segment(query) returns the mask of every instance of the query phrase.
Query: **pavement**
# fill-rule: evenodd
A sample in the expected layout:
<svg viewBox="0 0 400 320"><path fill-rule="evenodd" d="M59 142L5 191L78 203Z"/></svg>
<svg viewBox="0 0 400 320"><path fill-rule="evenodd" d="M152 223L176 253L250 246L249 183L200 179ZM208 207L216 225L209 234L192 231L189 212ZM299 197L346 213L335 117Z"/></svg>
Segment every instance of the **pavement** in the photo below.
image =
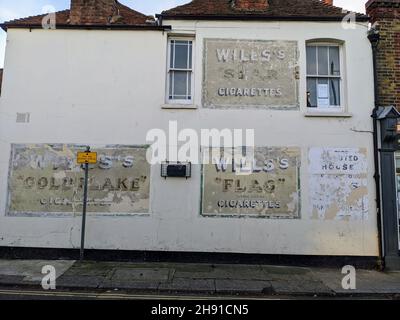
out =
<svg viewBox="0 0 400 320"><path fill-rule="evenodd" d="M16 290L42 290L41 282L43 277L42 268L48 265L54 266L56 273L56 290L72 291L76 290L101 293L114 292L126 292L131 294L176 295L190 295L208 297L222 297L226 296L237 297L314 297L329 298L374 297L394 299L400 299L400 272L380 272L373 270L356 269L356 289L352 290L343 289L342 284L343 275L340 269L261 265L169 263L106 262L53 260L49 261L41 260L0 260L0 288L6 288Z"/></svg>

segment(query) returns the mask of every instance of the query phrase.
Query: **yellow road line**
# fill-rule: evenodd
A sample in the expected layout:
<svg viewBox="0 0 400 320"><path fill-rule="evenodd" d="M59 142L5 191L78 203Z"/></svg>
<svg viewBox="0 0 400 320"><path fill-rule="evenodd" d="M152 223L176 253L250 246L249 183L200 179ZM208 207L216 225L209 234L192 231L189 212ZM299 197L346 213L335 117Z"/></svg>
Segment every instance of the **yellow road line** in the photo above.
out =
<svg viewBox="0 0 400 320"><path fill-rule="evenodd" d="M152 300L194 300L192 301L201 300L244 300L242 299L251 300L272 300L270 299L250 297L234 297L206 296L197 296L155 295L122 294L112 293L84 293L72 292L50 291L30 291L4 290L0 290L0 295L5 295L41 297L55 297L78 298L105 299L133 300L143 300L147 299Z"/></svg>

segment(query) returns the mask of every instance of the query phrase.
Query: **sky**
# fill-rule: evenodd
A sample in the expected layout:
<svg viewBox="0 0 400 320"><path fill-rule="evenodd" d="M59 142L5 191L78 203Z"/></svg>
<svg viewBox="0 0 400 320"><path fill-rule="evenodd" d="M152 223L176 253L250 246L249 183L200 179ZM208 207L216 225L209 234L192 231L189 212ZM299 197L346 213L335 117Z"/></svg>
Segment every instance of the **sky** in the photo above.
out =
<svg viewBox="0 0 400 320"><path fill-rule="evenodd" d="M35 15L42 14L42 10L48 6L54 7L57 11L69 8L70 0L0 0L0 23L14 19ZM189 2L191 0L120 0L120 2L134 9L149 15L153 15L167 9ZM345 8L345 9L358 12L365 12L364 6L367 0L334 0L334 5ZM2 30L0 30L0 68L3 67L6 42L6 33Z"/></svg>

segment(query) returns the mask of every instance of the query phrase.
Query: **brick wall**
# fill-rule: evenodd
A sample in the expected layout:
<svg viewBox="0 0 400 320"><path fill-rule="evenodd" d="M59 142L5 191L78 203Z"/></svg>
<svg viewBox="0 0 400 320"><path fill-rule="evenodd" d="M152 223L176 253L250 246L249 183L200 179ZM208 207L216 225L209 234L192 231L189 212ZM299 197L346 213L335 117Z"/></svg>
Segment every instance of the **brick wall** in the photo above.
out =
<svg viewBox="0 0 400 320"><path fill-rule="evenodd" d="M269 4L268 5L268 0L235 0L234 3L234 7L239 10L253 11L257 11L259 10L261 11L267 9Z"/></svg>
<svg viewBox="0 0 400 320"><path fill-rule="evenodd" d="M382 106L394 105L400 112L400 0L371 0L366 3L367 12L372 19L371 21L376 27L380 34L381 38L378 49L377 64L378 82L379 86L378 91L378 102Z"/></svg>
<svg viewBox="0 0 400 320"><path fill-rule="evenodd" d="M113 16L116 14L116 0L71 0L71 5L70 20L71 24L108 24Z"/></svg>

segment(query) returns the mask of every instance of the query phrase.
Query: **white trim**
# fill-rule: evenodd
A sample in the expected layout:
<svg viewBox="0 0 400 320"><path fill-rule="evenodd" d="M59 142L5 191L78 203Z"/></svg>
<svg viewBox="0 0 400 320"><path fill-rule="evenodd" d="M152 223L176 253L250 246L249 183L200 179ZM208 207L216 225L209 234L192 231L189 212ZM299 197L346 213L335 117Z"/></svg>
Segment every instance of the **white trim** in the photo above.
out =
<svg viewBox="0 0 400 320"><path fill-rule="evenodd" d="M164 104L160 106L162 107L160 108L165 109L187 109L189 110L198 109L198 107L197 105L189 104Z"/></svg>
<svg viewBox="0 0 400 320"><path fill-rule="evenodd" d="M310 40L305 43L307 53L307 47L315 46L316 47L322 46L333 47L339 47L339 53L340 75L329 75L329 65L328 68L328 75L318 75L318 48L316 51L316 60L317 74L315 75L308 74L307 71L308 62L306 56L306 89L307 87L307 82L309 78L324 79L339 79L339 87L340 93L339 97L340 101L340 106L332 105L328 107L307 107L307 111L306 115L321 114L327 113L338 114L342 113L346 115L347 110L345 100L346 102L347 91L345 90L346 76L344 49L344 42L335 40L329 41L316 41ZM329 63L329 49L328 51L328 65Z"/></svg>
<svg viewBox="0 0 400 320"><path fill-rule="evenodd" d="M177 106L182 106L182 108L194 109L187 106L189 105L193 105L194 97L194 88L195 90L194 81L194 69L195 59L194 55L195 49L195 40L193 37L189 37L169 36L167 44L167 58L166 81L166 92L165 105L161 108L170 108L164 106L174 106L174 108L180 108ZM192 64L190 69L171 68L171 40L180 41L186 41L191 42L191 59ZM170 77L171 71L179 71L190 72L190 99L170 99L170 88L171 84ZM189 88L189 77L186 80L187 92ZM190 60L190 56L188 55L188 63ZM172 94L174 89L172 87ZM176 50L174 50L175 55ZM175 61L175 59L172 60Z"/></svg>
<svg viewBox="0 0 400 320"><path fill-rule="evenodd" d="M341 109L337 111L337 112L333 110L326 110L326 112L322 112L321 110L309 111L304 113L304 116L307 117L335 117L348 118L353 117L353 114L345 112Z"/></svg>

